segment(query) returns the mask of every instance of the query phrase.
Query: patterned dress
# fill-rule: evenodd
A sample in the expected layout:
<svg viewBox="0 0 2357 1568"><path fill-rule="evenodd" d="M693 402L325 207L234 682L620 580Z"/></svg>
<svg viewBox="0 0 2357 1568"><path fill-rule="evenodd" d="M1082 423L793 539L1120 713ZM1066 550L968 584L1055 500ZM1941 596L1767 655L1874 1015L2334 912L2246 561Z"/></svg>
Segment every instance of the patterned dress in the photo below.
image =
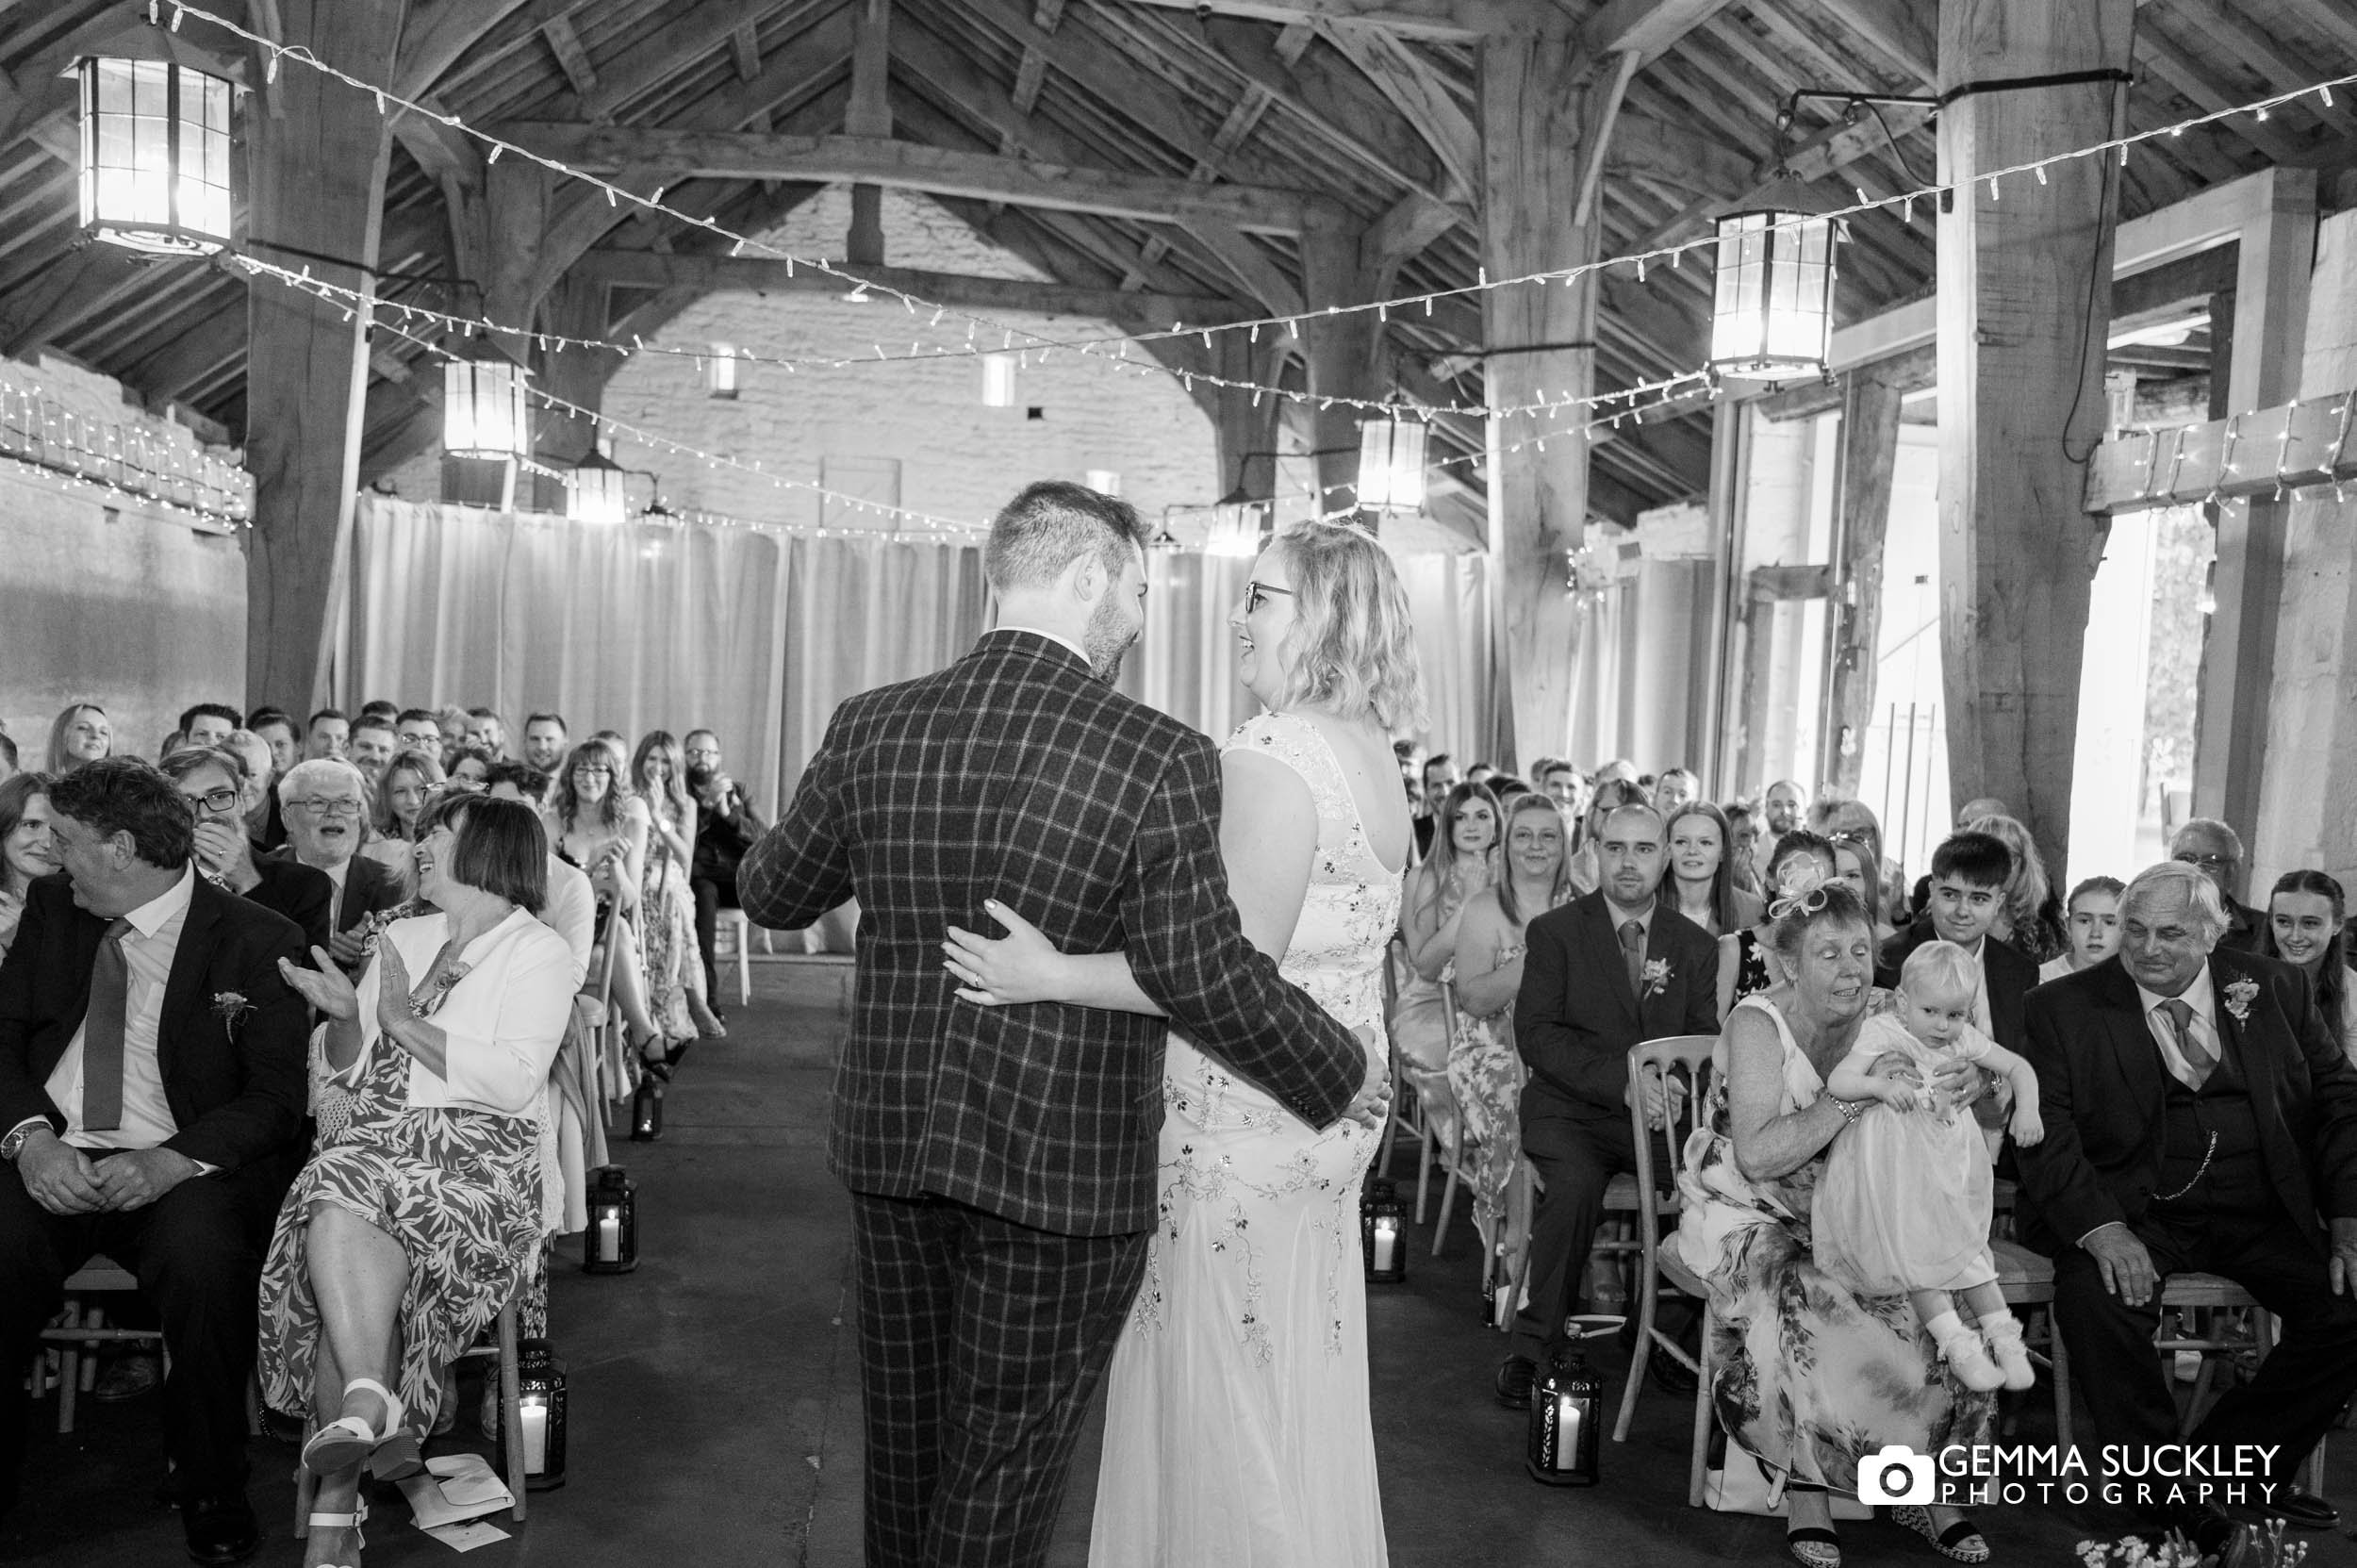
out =
<svg viewBox="0 0 2357 1568"><path fill-rule="evenodd" d="M312 1410L321 1323L307 1266L308 1214L313 1204L325 1201L345 1209L401 1244L410 1264L398 1321L401 1355L396 1382L411 1428L430 1429L440 1398L440 1369L474 1343L536 1264L541 1236L542 1176L538 1124L531 1118L457 1108L411 1110L407 1102L412 1058L379 1036L371 1041L358 1081L342 1080L321 1086L317 1105L318 1145L283 1202L261 1278L257 1372L265 1403L288 1412ZM429 1017L467 979L462 967L420 1006Z"/></svg>
<svg viewBox="0 0 2357 1568"><path fill-rule="evenodd" d="M1169 1042L1160 1158L1160 1222L1151 1239L1146 1278L1114 1353L1108 1379L1106 1429L1090 1551L1092 1568L1380 1568L1387 1558L1370 1420L1359 1195L1378 1134L1344 1120L1320 1132L1174 1033ZM1316 803L1320 832L1308 891L1280 972L1372 1043L1381 1039L1380 964L1398 916L1399 878L1375 856L1335 754L1312 723L1292 715L1262 715L1241 727L1228 744L1277 758L1303 777Z"/></svg>
<svg viewBox="0 0 2357 1568"><path fill-rule="evenodd" d="M701 951L695 933L687 867L679 865L662 833L650 831L638 920L650 1015L668 1041L693 1040L699 1033L685 1000L688 978L701 975ZM662 812L675 831L681 826L668 801L656 801L651 809Z"/></svg>
<svg viewBox="0 0 2357 1568"><path fill-rule="evenodd" d="M1521 1161L1519 1102L1528 1075L1515 1046L1512 1000L1490 1015L1476 1015L1460 1005L1456 1011L1457 1030L1448 1063L1448 1079L1462 1121L1461 1171L1472 1192L1475 1221L1487 1245L1495 1247L1507 1193ZM1503 968L1524 958L1527 945L1519 941L1499 951L1496 967Z"/></svg>
<svg viewBox="0 0 2357 1568"><path fill-rule="evenodd" d="M1812 1256L1811 1209L1825 1157L1821 1152L1785 1177L1754 1182L1738 1167L1728 1123L1726 1034L1721 1034L1705 1115L1688 1141L1677 1180L1684 1204L1676 1242L1683 1259L1710 1287L1715 1402L1720 1422L1780 1485L1787 1478L1854 1494L1858 1459L1894 1442L1929 1454L1950 1444L1976 1444L1993 1440L1996 1396L1967 1390L1951 1376L1933 1341L1920 1330L1907 1295L1863 1296L1817 1267ZM1823 1082L1774 1004L1762 996L1739 1003L1772 1019L1783 1045L1783 1115L1816 1102Z"/></svg>

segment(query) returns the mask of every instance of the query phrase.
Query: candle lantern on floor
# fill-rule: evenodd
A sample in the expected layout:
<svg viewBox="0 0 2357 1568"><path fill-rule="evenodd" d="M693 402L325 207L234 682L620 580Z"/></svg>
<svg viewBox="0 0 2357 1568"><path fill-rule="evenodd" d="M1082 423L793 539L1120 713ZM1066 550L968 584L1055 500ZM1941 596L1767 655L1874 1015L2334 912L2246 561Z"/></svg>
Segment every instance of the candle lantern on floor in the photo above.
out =
<svg viewBox="0 0 2357 1568"><path fill-rule="evenodd" d="M1394 1283L1406 1280L1406 1212L1393 1182L1378 1178L1369 1184L1362 1197L1360 1211L1365 1279L1370 1282Z"/></svg>
<svg viewBox="0 0 2357 1568"><path fill-rule="evenodd" d="M1598 1482L1600 1425L1605 1391L1604 1380L1585 1358L1585 1339L1618 1331L1625 1320L1619 1316L1574 1316L1567 1320L1567 1342L1553 1352L1532 1393L1525 1467L1534 1480L1556 1486L1592 1486Z"/></svg>
<svg viewBox="0 0 2357 1568"><path fill-rule="evenodd" d="M588 1199L588 1224L585 1236L585 1272L617 1274L634 1271L638 1265L635 1206L635 1186L621 1167L607 1166L596 1171Z"/></svg>
<svg viewBox="0 0 2357 1568"><path fill-rule="evenodd" d="M554 1358L550 1341L526 1338L518 1342L519 1387L517 1409L522 1445L527 1491L545 1491L561 1487L565 1482L567 1380L564 1363ZM497 1435L497 1466L503 1477L508 1471L508 1425L503 1409Z"/></svg>
<svg viewBox="0 0 2357 1568"><path fill-rule="evenodd" d="M632 1098L630 1140L637 1142L651 1142L660 1137L663 1124L663 1081L669 1069L660 1064L641 1064L639 1083Z"/></svg>

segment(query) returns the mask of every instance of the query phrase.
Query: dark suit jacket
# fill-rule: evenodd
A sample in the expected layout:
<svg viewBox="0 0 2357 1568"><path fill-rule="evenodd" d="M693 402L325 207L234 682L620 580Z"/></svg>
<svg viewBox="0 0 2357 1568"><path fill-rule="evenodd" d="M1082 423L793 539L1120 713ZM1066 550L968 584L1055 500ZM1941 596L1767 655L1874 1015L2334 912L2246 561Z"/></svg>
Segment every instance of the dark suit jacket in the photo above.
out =
<svg viewBox="0 0 2357 1568"><path fill-rule="evenodd" d="M400 906L406 897L401 877L371 857L355 853L348 864L343 899L333 924L337 935L354 929L367 916ZM264 859L288 865L300 865L291 845L264 857L256 857L257 867ZM330 882L330 908L334 908L332 878ZM326 872L316 872L324 880Z"/></svg>
<svg viewBox="0 0 2357 1568"><path fill-rule="evenodd" d="M1718 942L1706 930L1659 901L1647 926L1646 960L1667 965L1665 980L1640 999L1630 985L1616 930L1618 921L1601 890L1532 918L1526 928L1527 954L1513 1013L1517 1049L1532 1074L1526 1097L1568 1102L1580 1114L1626 1118L1627 1051L1644 1040L1673 1035L1717 1033Z"/></svg>
<svg viewBox="0 0 2357 1568"><path fill-rule="evenodd" d="M323 949L328 947L330 916L334 902L334 883L327 874L288 858L256 856L254 863L260 881L242 897L290 920L302 930L307 949L314 946Z"/></svg>
<svg viewBox="0 0 2357 1568"><path fill-rule="evenodd" d="M280 957L303 961L302 933L289 920L198 877L166 985L157 1041L160 1073L177 1132L163 1146L230 1173L282 1157L300 1137L305 1113L308 1009L277 971ZM43 1087L83 1021L95 953L109 922L74 905L67 877L54 873L32 883L18 936L0 967L0 1126L10 1127L39 1115L61 1131L67 1120ZM234 991L250 1005L234 1026L219 1015L217 998Z"/></svg>
<svg viewBox="0 0 2357 1568"><path fill-rule="evenodd" d="M1991 937L1983 942L1983 963L1995 1041L2006 1048L2019 1053L2024 1039L2023 1004L2027 994L2038 984L2038 966L2014 947ZM1897 989L1905 961L1917 949L1938 936L1931 918L1927 914L1901 930L1881 946L1873 982L1879 988Z"/></svg>
<svg viewBox="0 0 2357 1568"><path fill-rule="evenodd" d="M2023 1242L2053 1256L2102 1223L2137 1221L2146 1213L2161 1162L2167 1072L2133 980L2117 957L2038 987L2028 1000L2025 1057L2037 1072L2046 1138L2017 1152L2020 1178L2018 1216ZM2288 965L2220 949L2209 960L2220 1031L2250 1081L2266 1168L2290 1213L2303 1230L2316 1231L2317 1215L2357 1217L2357 1075L2345 1059L2334 1029L2316 1008L2307 980ZM2246 979L2255 983L2246 1020L2234 1019L2228 989Z"/></svg>
<svg viewBox="0 0 2357 1568"><path fill-rule="evenodd" d="M1153 1225L1166 1031L1174 1026L1317 1127L1332 1123L1365 1081L1365 1048L1244 938L1219 857L1220 781L1217 750L1206 736L1100 682L1076 653L1035 634L1000 630L945 671L854 697L839 706L783 819L754 845L738 871L741 907L761 927L796 930L855 894L861 902L853 1023L835 1082L830 1164L854 1192L899 1197L935 1193L1038 1229L1077 1235L1131 1233ZM995 933L982 899L999 899L1068 953L1124 950L1141 986L1170 1018L1044 1003L991 1009L958 1001L940 951L948 925Z"/></svg>
<svg viewBox="0 0 2357 1568"><path fill-rule="evenodd" d="M2254 909L2229 897L2226 901L2230 926L2218 943L2220 949L2257 954L2262 951L2268 922L2265 910Z"/></svg>

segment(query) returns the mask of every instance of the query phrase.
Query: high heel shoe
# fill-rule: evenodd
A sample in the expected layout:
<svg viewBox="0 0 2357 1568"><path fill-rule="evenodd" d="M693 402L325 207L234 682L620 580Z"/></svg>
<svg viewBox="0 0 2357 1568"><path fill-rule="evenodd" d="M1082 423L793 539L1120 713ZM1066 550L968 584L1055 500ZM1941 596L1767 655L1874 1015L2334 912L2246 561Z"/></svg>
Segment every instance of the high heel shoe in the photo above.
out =
<svg viewBox="0 0 2357 1568"><path fill-rule="evenodd" d="M305 1522L306 1530L313 1527L350 1528L353 1532L352 1547L354 1552L353 1560L342 1568L360 1568L359 1551L365 1550L365 1539L362 1527L370 1512L365 1496L354 1500L354 1511L342 1513L314 1511L307 1515ZM325 1568L339 1568L331 1564Z"/></svg>
<svg viewBox="0 0 2357 1568"><path fill-rule="evenodd" d="M386 1413L380 1429L356 1415L341 1416L316 1430L303 1446L301 1461L303 1466L316 1476L327 1476L355 1467L366 1461L402 1428L404 1408L399 1396L376 1379L357 1377L347 1381L344 1392L347 1400L354 1390L373 1392L386 1403Z"/></svg>
<svg viewBox="0 0 2357 1568"><path fill-rule="evenodd" d="M1944 1531L1936 1528L1933 1517L1928 1509L1914 1504L1893 1507L1889 1515L1891 1522L1920 1536L1937 1550L1953 1560L1972 1565L1986 1562L1991 1554L1986 1543L1970 1520L1959 1516Z"/></svg>
<svg viewBox="0 0 2357 1568"><path fill-rule="evenodd" d="M1832 1529L1820 1527L1799 1527L1787 1530L1786 1541L1788 1553L1803 1568L1840 1568L1842 1558L1838 1537Z"/></svg>

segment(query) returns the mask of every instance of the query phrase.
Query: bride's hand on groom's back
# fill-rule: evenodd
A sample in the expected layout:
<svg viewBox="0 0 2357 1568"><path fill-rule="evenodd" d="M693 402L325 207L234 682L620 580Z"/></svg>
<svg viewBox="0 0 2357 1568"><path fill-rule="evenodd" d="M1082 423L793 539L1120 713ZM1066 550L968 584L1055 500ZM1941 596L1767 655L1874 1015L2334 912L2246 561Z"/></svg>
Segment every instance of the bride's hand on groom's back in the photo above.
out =
<svg viewBox="0 0 2357 1568"><path fill-rule="evenodd" d="M997 900L984 900L984 908L1007 933L995 939L950 925L944 948L946 968L961 982L958 998L992 1007L1062 999L1065 958L1038 929Z"/></svg>
<svg viewBox="0 0 2357 1568"><path fill-rule="evenodd" d="M1360 1091L1344 1110L1341 1119L1378 1132L1388 1122L1393 1090L1389 1062L1385 1054L1370 1050L1368 1076ZM1370 1040L1371 1032L1361 1029L1357 1032L1363 1040Z"/></svg>

